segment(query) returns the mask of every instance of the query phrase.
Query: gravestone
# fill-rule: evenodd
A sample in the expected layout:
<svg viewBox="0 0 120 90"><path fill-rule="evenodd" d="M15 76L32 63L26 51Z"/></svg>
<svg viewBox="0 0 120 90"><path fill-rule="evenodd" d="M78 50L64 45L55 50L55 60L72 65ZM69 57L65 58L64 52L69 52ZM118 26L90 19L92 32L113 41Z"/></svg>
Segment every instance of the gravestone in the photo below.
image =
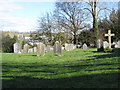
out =
<svg viewBox="0 0 120 90"><path fill-rule="evenodd" d="M65 49L66 51L70 51L74 49L74 45L73 44L69 44L65 43Z"/></svg>
<svg viewBox="0 0 120 90"><path fill-rule="evenodd" d="M69 47L68 49L69 44L65 43L65 50L69 51Z"/></svg>
<svg viewBox="0 0 120 90"><path fill-rule="evenodd" d="M113 47L118 48L118 44L114 44L116 45Z"/></svg>
<svg viewBox="0 0 120 90"><path fill-rule="evenodd" d="M45 54L45 45L44 44L40 42L37 46L37 56L44 56Z"/></svg>
<svg viewBox="0 0 120 90"><path fill-rule="evenodd" d="M50 52L51 51L50 47L51 49L50 45L47 45L46 48L46 52Z"/></svg>
<svg viewBox="0 0 120 90"><path fill-rule="evenodd" d="M73 49L76 49L76 45L75 46L74 44Z"/></svg>
<svg viewBox="0 0 120 90"><path fill-rule="evenodd" d="M19 43L15 43L14 46L14 53L20 53L21 51L21 44Z"/></svg>
<svg viewBox="0 0 120 90"><path fill-rule="evenodd" d="M103 44L103 48L108 48L109 47L109 43L106 41L104 41Z"/></svg>
<svg viewBox="0 0 120 90"><path fill-rule="evenodd" d="M73 44L69 44L69 50L73 50L74 49L74 45Z"/></svg>
<svg viewBox="0 0 120 90"><path fill-rule="evenodd" d="M104 51L103 46L103 41L99 39L97 41L97 51L99 52Z"/></svg>
<svg viewBox="0 0 120 90"><path fill-rule="evenodd" d="M111 34L111 30L108 30L108 34L105 34L105 36L108 36L109 45L109 49L111 49L111 37L114 36L115 36L115 34Z"/></svg>
<svg viewBox="0 0 120 90"><path fill-rule="evenodd" d="M32 48L34 49L34 52L37 52L37 47Z"/></svg>
<svg viewBox="0 0 120 90"><path fill-rule="evenodd" d="M32 53L34 50L35 49L31 48L28 50L28 53Z"/></svg>
<svg viewBox="0 0 120 90"><path fill-rule="evenodd" d="M54 45L54 54L57 56L61 56L62 54L62 46L61 45L57 40Z"/></svg>
<svg viewBox="0 0 120 90"><path fill-rule="evenodd" d="M83 46L83 50L87 50L88 48L86 43L84 43Z"/></svg>
<svg viewBox="0 0 120 90"><path fill-rule="evenodd" d="M116 43L118 44L118 48L120 48L120 40Z"/></svg>
<svg viewBox="0 0 120 90"><path fill-rule="evenodd" d="M29 47L28 43L27 45L26 43L23 47L23 53L28 53Z"/></svg>

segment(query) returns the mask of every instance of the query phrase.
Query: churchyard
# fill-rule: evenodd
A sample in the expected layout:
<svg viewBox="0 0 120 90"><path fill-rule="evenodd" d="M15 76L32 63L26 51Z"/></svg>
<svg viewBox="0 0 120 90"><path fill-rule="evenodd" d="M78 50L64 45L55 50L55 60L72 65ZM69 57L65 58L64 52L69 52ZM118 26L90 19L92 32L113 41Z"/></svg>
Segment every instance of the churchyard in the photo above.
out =
<svg viewBox="0 0 120 90"><path fill-rule="evenodd" d="M14 53L3 53L2 56L2 78L3 88L116 88L118 87L118 83L119 63L118 61L120 58L119 56L120 50L119 44L120 45L119 41L116 43L118 43L118 47L116 48L112 48L112 52L105 52L105 48L109 48L109 43L106 42L108 41L104 41L98 40L97 48L90 48L84 43L82 47L83 48L76 48L76 46L72 44L68 44L66 43L64 48L57 40L54 45L54 46L47 45L47 46L43 43L40 42L37 46L37 47L31 48L30 49L28 44L25 44L22 50L20 43L16 43L13 45L14 49Z"/></svg>
<svg viewBox="0 0 120 90"><path fill-rule="evenodd" d="M1 28L4 29L11 29L10 33L4 31L0 32L0 37L1 35L0 42L3 44L0 44L0 57L2 60L2 88L61 88L119 88L119 79L118 77L120 73L119 68L120 62L119 64L120 56L120 30L119 23L120 10L115 8L110 8L114 5L113 3L103 2L104 3L108 3L107 7L102 7L102 3L97 0L89 0L87 1L81 0L82 2L77 1L75 2L54 2L54 10L50 13L44 14L37 19L34 19L38 22L33 23L33 14L36 15L35 11L38 6L43 5L38 2L32 4L28 2L22 3L20 4L26 5L26 9L29 5L32 7L32 5L35 6L32 10L30 6L28 11L24 11L30 14L24 17L28 16L31 20L33 24L30 24L29 21L25 22L20 19L15 18L11 23L2 22L6 26L7 25L13 28ZM14 29L19 29L24 31L21 33L19 32L14 32ZM14 20L22 21L23 25L20 23L17 25ZM99 13L103 10L108 10L108 12L106 11ZM118 4L114 4L117 5L114 7L118 7ZM25 29L27 33L24 33ZM46 7L45 3L43 6ZM22 26L25 26L23 29ZM33 25L34 29L31 25ZM13 27L17 26L17 28ZM28 30L26 26L28 26Z"/></svg>

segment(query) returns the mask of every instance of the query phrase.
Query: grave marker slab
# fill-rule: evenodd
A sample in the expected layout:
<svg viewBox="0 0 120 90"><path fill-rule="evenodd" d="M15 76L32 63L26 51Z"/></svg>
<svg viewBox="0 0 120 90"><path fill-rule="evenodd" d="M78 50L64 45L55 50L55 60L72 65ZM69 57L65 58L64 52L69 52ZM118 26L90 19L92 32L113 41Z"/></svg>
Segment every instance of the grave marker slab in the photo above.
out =
<svg viewBox="0 0 120 90"><path fill-rule="evenodd" d="M103 41L99 39L97 41L97 51L99 52L104 51L103 46Z"/></svg>
<svg viewBox="0 0 120 90"><path fill-rule="evenodd" d="M108 48L109 47L109 43L106 41L104 41L103 44L103 48Z"/></svg>
<svg viewBox="0 0 120 90"><path fill-rule="evenodd" d="M37 46L37 56L44 56L45 54L45 45L44 44L40 42Z"/></svg>
<svg viewBox="0 0 120 90"><path fill-rule="evenodd" d="M34 49L34 52L37 52L37 47L32 48Z"/></svg>
<svg viewBox="0 0 120 90"><path fill-rule="evenodd" d="M83 46L83 50L87 50L88 48L86 43L84 43Z"/></svg>
<svg viewBox="0 0 120 90"><path fill-rule="evenodd" d="M14 53L20 53L21 51L21 44L20 43L16 43L12 46L14 46Z"/></svg>
<svg viewBox="0 0 120 90"><path fill-rule="evenodd" d="M57 40L54 45L54 54L57 56L61 56L62 54L62 46L61 45Z"/></svg>
<svg viewBox="0 0 120 90"><path fill-rule="evenodd" d="M23 48L23 53L28 53L29 47L28 43L27 45L26 43Z"/></svg>

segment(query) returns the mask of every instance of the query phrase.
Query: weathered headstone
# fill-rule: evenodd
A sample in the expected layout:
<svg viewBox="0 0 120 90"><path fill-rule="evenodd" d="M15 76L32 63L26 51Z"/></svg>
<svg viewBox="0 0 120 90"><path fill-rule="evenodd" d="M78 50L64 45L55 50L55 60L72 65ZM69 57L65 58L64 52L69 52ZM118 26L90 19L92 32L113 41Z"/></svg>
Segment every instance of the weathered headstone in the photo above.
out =
<svg viewBox="0 0 120 90"><path fill-rule="evenodd" d="M37 52L37 47L34 47L34 52Z"/></svg>
<svg viewBox="0 0 120 90"><path fill-rule="evenodd" d="M104 41L103 44L103 48L108 48L109 47L109 43L106 41Z"/></svg>
<svg viewBox="0 0 120 90"><path fill-rule="evenodd" d="M97 51L99 52L104 51L103 46L103 41L99 39L97 41Z"/></svg>
<svg viewBox="0 0 120 90"><path fill-rule="evenodd" d="M19 43L15 43L14 46L14 53L20 53L21 51L21 44Z"/></svg>
<svg viewBox="0 0 120 90"><path fill-rule="evenodd" d="M50 47L51 49L50 45L47 45L46 48L46 52L50 52L51 51Z"/></svg>
<svg viewBox="0 0 120 90"><path fill-rule="evenodd" d="M115 34L111 34L111 30L108 30L108 34L105 34L105 36L108 36L109 45L109 49L111 49L111 36L115 36Z"/></svg>
<svg viewBox="0 0 120 90"><path fill-rule="evenodd" d="M73 50L74 49L74 45L73 44L69 44L69 50Z"/></svg>
<svg viewBox="0 0 120 90"><path fill-rule="evenodd" d="M83 50L87 50L88 48L86 43L84 43L83 46Z"/></svg>
<svg viewBox="0 0 120 90"><path fill-rule="evenodd" d="M120 40L116 43L118 44L118 48L120 48Z"/></svg>
<svg viewBox="0 0 120 90"><path fill-rule="evenodd" d="M65 43L65 49L66 51L70 51L74 49L74 45L73 44L69 44Z"/></svg>
<svg viewBox="0 0 120 90"><path fill-rule="evenodd" d="M44 56L45 54L45 45L44 44L40 42L37 46L37 56Z"/></svg>
<svg viewBox="0 0 120 90"><path fill-rule="evenodd" d="M28 53L32 53L34 50L35 49L31 48L28 50Z"/></svg>
<svg viewBox="0 0 120 90"><path fill-rule="evenodd" d="M29 47L28 43L27 45L26 43L23 48L23 53L28 53Z"/></svg>
<svg viewBox="0 0 120 90"><path fill-rule="evenodd" d="M116 45L113 47L118 48L118 44L114 44Z"/></svg>
<svg viewBox="0 0 120 90"><path fill-rule="evenodd" d="M57 40L54 45L54 53L55 55L60 56L62 55L62 46L61 45Z"/></svg>

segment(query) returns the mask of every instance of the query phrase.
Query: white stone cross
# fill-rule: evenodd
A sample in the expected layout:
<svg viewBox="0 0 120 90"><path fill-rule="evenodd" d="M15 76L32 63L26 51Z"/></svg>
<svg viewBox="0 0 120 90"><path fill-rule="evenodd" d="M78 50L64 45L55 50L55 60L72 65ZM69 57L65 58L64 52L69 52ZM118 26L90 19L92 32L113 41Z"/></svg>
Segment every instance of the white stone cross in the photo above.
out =
<svg viewBox="0 0 120 90"><path fill-rule="evenodd" d="M110 50L111 48L111 36L115 36L115 34L111 34L111 30L108 30L108 34L105 34L105 36L108 36L109 46Z"/></svg>

